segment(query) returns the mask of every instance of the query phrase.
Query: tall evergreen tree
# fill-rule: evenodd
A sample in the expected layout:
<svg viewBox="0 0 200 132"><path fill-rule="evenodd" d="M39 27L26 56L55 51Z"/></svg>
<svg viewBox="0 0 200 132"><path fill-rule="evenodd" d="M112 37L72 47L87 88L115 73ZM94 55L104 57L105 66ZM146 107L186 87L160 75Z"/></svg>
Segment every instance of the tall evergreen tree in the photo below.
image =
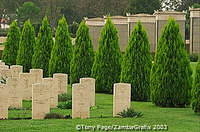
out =
<svg viewBox="0 0 200 132"><path fill-rule="evenodd" d="M79 78L86 77L90 77L91 75L91 71L93 63L94 57L93 47L91 41L89 34L89 29L85 22L82 22L79 27L78 31L77 32L75 44L73 54L73 58L71 63L70 72L70 80L71 84L73 83L77 83L79 82Z"/></svg>
<svg viewBox="0 0 200 132"><path fill-rule="evenodd" d="M183 40L181 34L180 36L179 26L175 21L174 19L170 19L165 27L163 32L159 41L156 55L154 64L152 69L151 82L151 95L153 103L154 103L159 106L166 107L183 107L188 104L189 104L191 87L192 78L191 77L192 72L190 66L190 64L187 53L186 53Z"/></svg>
<svg viewBox="0 0 200 132"><path fill-rule="evenodd" d="M118 33L116 28L110 19L111 18L108 18L105 25L102 30L101 33L99 44L99 48L96 54L94 64L92 70L92 78L93 76L96 80L96 91L98 92L102 92L111 93L113 88L113 84L119 82L120 80L120 74L121 70L120 59L121 56L120 51L118 40Z"/></svg>
<svg viewBox="0 0 200 132"><path fill-rule="evenodd" d="M23 66L23 70L26 72L28 72L32 67L31 63L32 63L33 50L33 46L34 46L36 41L35 40L35 33L34 28L29 20L25 22L23 28L21 37L18 51L16 63Z"/></svg>
<svg viewBox="0 0 200 132"><path fill-rule="evenodd" d="M139 22L134 28L134 29L130 37L128 46L124 55L123 61L122 63L121 82L131 83L132 89L132 100L141 101L146 101L149 99L150 91L150 79L151 63L150 46L146 32L142 26L143 25Z"/></svg>
<svg viewBox="0 0 200 132"><path fill-rule="evenodd" d="M192 92L192 108L194 111L195 112L200 113L200 62L198 62L196 69L196 73L193 87Z"/></svg>
<svg viewBox="0 0 200 132"><path fill-rule="evenodd" d="M59 20L58 26L56 32L55 40L55 44L53 46L51 54L51 58L49 64L49 73L51 77L53 73L65 73L69 74L70 72L70 64L72 56L72 45L70 35L68 30L68 26L65 18L63 16L63 18Z"/></svg>
<svg viewBox="0 0 200 132"><path fill-rule="evenodd" d="M43 69L44 73L44 76L48 76L48 72L49 62L51 54L52 47L53 45L53 41L51 28L48 21L47 17L45 17L42 22L42 26L40 27L40 31L39 31L36 44L34 48L34 53L32 59L32 68L39 68Z"/></svg>
<svg viewBox="0 0 200 132"><path fill-rule="evenodd" d="M16 21L13 21L10 27L7 37L7 42L5 44L5 48L3 52L2 60L8 65L12 65L16 64L16 60L18 48L19 47L20 35L20 30Z"/></svg>

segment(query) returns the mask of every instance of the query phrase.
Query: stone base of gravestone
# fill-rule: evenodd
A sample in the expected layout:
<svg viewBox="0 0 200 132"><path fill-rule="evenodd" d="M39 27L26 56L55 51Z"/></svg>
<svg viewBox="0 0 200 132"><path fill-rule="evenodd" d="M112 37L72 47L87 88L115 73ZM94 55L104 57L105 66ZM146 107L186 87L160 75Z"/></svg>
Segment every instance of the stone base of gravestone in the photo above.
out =
<svg viewBox="0 0 200 132"><path fill-rule="evenodd" d="M116 115L124 110L128 110L126 109L130 108L131 104L131 85L126 83L116 83L115 85L114 83L114 88L113 92L114 90L113 101L113 115L114 117L119 115Z"/></svg>
<svg viewBox="0 0 200 132"><path fill-rule="evenodd" d="M7 89L5 84L0 84L0 119L8 119L8 89Z"/></svg>
<svg viewBox="0 0 200 132"><path fill-rule="evenodd" d="M33 84L32 87L32 119L44 119L46 114L50 112L50 108L49 97L50 99L49 91L48 87L45 84L39 83L35 84Z"/></svg>
<svg viewBox="0 0 200 132"><path fill-rule="evenodd" d="M89 97L90 105L91 106L95 106L95 79L91 78L81 78L80 81L80 83L85 85L88 91L86 92L85 90L85 93L88 93L89 96L87 97Z"/></svg>
<svg viewBox="0 0 200 132"><path fill-rule="evenodd" d="M90 99L87 97L90 97L86 94L87 88L85 85L81 84L73 84L72 87L72 118L83 118L81 119L89 118L90 116L90 102L88 100Z"/></svg>
<svg viewBox="0 0 200 132"><path fill-rule="evenodd" d="M67 92L68 79L68 75L67 74L57 73L55 74L53 74L53 78L56 79L57 79L58 94L68 93Z"/></svg>

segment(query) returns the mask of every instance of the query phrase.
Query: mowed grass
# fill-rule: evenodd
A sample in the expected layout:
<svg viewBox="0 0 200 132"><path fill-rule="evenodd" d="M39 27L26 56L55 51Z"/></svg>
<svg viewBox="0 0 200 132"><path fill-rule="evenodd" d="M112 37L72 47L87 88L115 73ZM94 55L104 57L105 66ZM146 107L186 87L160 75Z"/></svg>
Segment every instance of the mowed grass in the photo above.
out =
<svg viewBox="0 0 200 132"><path fill-rule="evenodd" d="M96 106L91 109L91 119L59 119L37 120L30 120L31 116L31 101L24 101L23 104L24 107L23 110L9 110L9 120L0 120L0 132L30 132L34 131L43 132L59 132L63 131L68 132L76 132L76 125L86 125L90 126L105 125L105 126L112 125L120 125L124 126L127 125L131 126L138 125L147 125L151 126L160 124L160 125L164 124L168 126L168 132L200 132L200 115L195 114L190 107L186 108L161 108L154 105L150 102L132 102L130 106L137 111L143 113L143 117L137 118L112 118L112 95L106 94L96 94ZM71 115L71 110L51 109L51 112L59 113L65 115ZM13 118L27 118L27 120L10 120ZM191 63L192 70L196 68L196 63ZM67 92L71 92L71 88L69 88Z"/></svg>

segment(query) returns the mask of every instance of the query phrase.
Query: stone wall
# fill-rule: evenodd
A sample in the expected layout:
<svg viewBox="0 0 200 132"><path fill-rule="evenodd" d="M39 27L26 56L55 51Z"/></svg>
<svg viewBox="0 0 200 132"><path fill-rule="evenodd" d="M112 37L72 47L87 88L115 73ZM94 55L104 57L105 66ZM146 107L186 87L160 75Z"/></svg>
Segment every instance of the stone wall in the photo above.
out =
<svg viewBox="0 0 200 132"><path fill-rule="evenodd" d="M190 8L190 53L200 53L200 8Z"/></svg>

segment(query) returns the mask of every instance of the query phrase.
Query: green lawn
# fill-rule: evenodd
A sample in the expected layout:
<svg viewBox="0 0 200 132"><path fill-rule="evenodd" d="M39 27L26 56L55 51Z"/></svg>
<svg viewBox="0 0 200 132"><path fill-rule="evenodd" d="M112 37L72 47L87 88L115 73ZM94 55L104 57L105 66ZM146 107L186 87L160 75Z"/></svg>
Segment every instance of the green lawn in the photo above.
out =
<svg viewBox="0 0 200 132"><path fill-rule="evenodd" d="M33 120L27 119L29 120L10 120L13 118L31 118L31 101L23 101L24 110L9 110L9 120L0 120L0 132L27 132L31 131L46 132L71 132L76 131L76 125L80 124L85 125L95 125L93 126L100 125L120 125L124 126L127 125L131 126L138 125L149 125L151 126L160 124L160 125L164 124L168 126L168 132L200 132L200 115L195 114L190 108L163 108L157 107L150 102L132 102L132 107L137 111L143 113L143 117L137 118L112 118L112 95L102 94L96 94L96 106L91 111L91 119L65 119ZM51 109L52 112L60 113L66 115L71 114L71 110ZM191 64L193 70L196 66L196 62ZM68 90L71 92L71 89Z"/></svg>

